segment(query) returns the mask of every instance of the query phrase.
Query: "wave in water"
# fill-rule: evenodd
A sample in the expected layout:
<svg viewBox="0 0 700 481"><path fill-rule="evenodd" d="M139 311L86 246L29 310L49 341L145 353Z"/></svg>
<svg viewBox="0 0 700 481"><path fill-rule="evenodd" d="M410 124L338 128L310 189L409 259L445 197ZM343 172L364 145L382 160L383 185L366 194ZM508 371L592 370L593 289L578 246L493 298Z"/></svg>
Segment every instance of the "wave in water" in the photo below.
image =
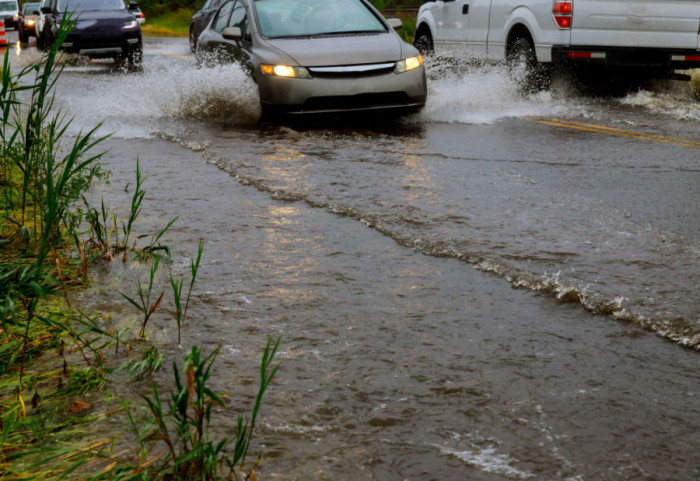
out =
<svg viewBox="0 0 700 481"><path fill-rule="evenodd" d="M244 123L257 122L260 113L257 89L254 83L237 65L227 65L210 68L196 68L194 62L183 59L157 58L152 62L147 61L143 73L136 74L113 71L111 65L68 66L61 78L58 87L57 103L71 116L75 118L72 134L102 122L102 133L110 133L123 138L148 138L177 128L171 121L216 120L232 123Z"/></svg>

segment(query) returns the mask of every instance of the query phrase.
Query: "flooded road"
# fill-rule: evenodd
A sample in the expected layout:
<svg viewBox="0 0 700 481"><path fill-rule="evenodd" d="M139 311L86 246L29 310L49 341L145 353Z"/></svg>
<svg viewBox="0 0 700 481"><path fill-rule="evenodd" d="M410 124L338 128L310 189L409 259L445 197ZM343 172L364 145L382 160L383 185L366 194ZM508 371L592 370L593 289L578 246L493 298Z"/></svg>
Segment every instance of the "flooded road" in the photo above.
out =
<svg viewBox="0 0 700 481"><path fill-rule="evenodd" d="M183 337L185 346L223 347L213 377L215 390L228 393L231 405L250 403L260 354L268 336L282 336L281 368L266 397L254 450L263 452L260 479L307 480L512 480L695 480L700 478L700 355L700 105L686 86L660 85L619 99L582 97L559 85L554 91L522 100L499 68L450 75L433 67L428 105L422 114L400 120L313 125L259 123L254 86L236 67L196 70L183 40L147 42L143 75L120 75L96 65L69 66L58 84L58 102L75 118L74 133L104 120L103 132L114 132L104 164L112 173L112 183L94 190L116 208L127 206L137 155L146 174L146 204L137 229L147 234L179 215L166 240L173 248L172 271L185 274L200 237L205 243L203 262ZM96 288L82 293L83 305L125 317L134 316L117 291L128 291L143 266L108 265L95 269ZM172 361L181 357L175 324L163 312L153 318L151 339ZM238 410L217 412L216 433L231 436ZM163 369L154 379L164 390L170 386L171 372ZM31 58L31 47L18 58Z"/></svg>

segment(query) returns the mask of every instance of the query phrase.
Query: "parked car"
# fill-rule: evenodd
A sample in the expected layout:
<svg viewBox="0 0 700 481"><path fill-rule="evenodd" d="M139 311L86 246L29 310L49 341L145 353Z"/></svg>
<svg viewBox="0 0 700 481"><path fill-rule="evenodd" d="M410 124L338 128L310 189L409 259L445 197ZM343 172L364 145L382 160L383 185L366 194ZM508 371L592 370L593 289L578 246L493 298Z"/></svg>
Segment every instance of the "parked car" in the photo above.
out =
<svg viewBox="0 0 700 481"><path fill-rule="evenodd" d="M4 23L6 28L17 28L19 21L19 9L18 4L16 0L0 0L0 19L2 19Z"/></svg>
<svg viewBox="0 0 700 481"><path fill-rule="evenodd" d="M189 43L191 52L194 53L197 47L197 41L199 36L209 23L215 13L225 0L207 0L201 9L194 14L190 21L189 30Z"/></svg>
<svg viewBox="0 0 700 481"><path fill-rule="evenodd" d="M422 51L451 56L505 61L517 82L527 89L537 88L543 85L552 66L567 65L575 71L656 76L672 74L674 70L700 67L700 0L625 0L534 0L526 2L519 0L438 0L425 3L419 10L414 44Z"/></svg>
<svg viewBox="0 0 700 481"><path fill-rule="evenodd" d="M35 23L35 33L37 48L41 49L43 48L41 34L43 30L45 15L42 11L43 7L49 7L51 0L42 0L40 4L39 13Z"/></svg>
<svg viewBox="0 0 700 481"><path fill-rule="evenodd" d="M129 12L123 0L51 0L50 5L41 8L45 15L40 44L42 48L46 48L54 43L64 12L72 12L76 19L76 26L68 35L60 48L64 51L78 54L93 58L113 58L119 62L126 62L131 69L142 69L142 36L140 26L133 14ZM133 1L130 6L138 6Z"/></svg>
<svg viewBox="0 0 700 481"><path fill-rule="evenodd" d="M278 113L317 113L368 110L383 110L399 113L419 111L426 103L426 78L421 56L415 48L401 40L393 28L400 28L401 20L386 21L367 0L227 0L219 9L199 38L196 53L199 63L237 61L251 74L258 87L263 114Z"/></svg>
<svg viewBox="0 0 700 481"><path fill-rule="evenodd" d="M140 25L141 25L146 22L145 21L145 14L143 13L135 2L132 2L128 4L128 8L129 12L133 14L137 20Z"/></svg>
<svg viewBox="0 0 700 481"><path fill-rule="evenodd" d="M35 25L39 15L40 3L26 3L22 8L20 15L20 19L17 27L19 40L20 42L25 43L28 41L29 36L36 36Z"/></svg>

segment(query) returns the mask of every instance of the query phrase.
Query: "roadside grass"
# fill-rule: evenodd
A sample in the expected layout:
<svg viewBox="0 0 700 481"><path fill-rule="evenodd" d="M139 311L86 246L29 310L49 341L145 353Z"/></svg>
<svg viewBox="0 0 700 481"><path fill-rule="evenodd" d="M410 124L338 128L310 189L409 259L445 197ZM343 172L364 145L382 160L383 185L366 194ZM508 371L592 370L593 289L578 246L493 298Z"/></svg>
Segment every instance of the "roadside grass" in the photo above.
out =
<svg viewBox="0 0 700 481"><path fill-rule="evenodd" d="M146 17L146 21L141 27L144 36L184 37L189 36L189 23L191 18L196 11L184 8L181 8L174 11L166 12L159 15L157 13L152 17Z"/></svg>
<svg viewBox="0 0 700 481"><path fill-rule="evenodd" d="M246 475L244 464L262 397L279 367L271 365L279 344L269 339L261 361L260 388L248 422L241 413L232 437L213 443L207 434L213 405L224 406L223 395L213 393L206 383L218 349L200 361L200 349L194 345L185 359L182 379L174 362L176 392L166 406L162 404L157 390L142 399L152 415L135 417L125 405L126 416L145 430L137 430L138 445L116 454L111 450L119 433L105 432L106 439L94 441L93 424L117 411L108 409L104 397L116 397L105 389L110 375L124 370L127 380L148 376L161 366L165 357L145 342L147 322L163 300L163 293L155 303L150 296L162 253L170 257L170 249L159 241L175 219L153 236L145 247L137 249L135 241L147 236L131 234L146 195L138 162L131 208L126 218L121 219L102 202L99 210L88 203L84 195L94 182L108 178L99 163L103 154L93 152L106 137L96 134L100 125L69 140L65 134L72 120L54 106L53 89L63 69L58 49L72 27L72 20L66 17L59 27L56 43L42 55L41 61L13 74L6 49L0 72L0 315L0 478L10 480L38 479L159 480L220 479L227 468L229 478L255 479L253 468ZM117 258L151 264L147 290L137 283L138 299L124 295L144 316L138 334L112 331L103 317L82 312L72 306L68 292L89 282L88 267L96 259L113 260ZM196 259L191 261L191 276L186 297L182 297L183 278L169 277L177 310L178 342L204 247L200 241ZM143 353L140 360L128 359L132 347L125 340ZM138 456L156 450L149 458Z"/></svg>

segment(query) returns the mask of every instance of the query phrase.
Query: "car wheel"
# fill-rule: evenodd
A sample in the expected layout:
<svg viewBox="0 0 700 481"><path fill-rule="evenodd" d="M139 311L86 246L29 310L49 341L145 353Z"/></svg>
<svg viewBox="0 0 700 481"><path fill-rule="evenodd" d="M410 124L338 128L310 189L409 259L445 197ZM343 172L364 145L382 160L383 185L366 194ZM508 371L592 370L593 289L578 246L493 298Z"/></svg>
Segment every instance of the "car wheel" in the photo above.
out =
<svg viewBox="0 0 700 481"><path fill-rule="evenodd" d="M195 54L197 47L197 39L194 33L190 27L189 37L189 41L190 51Z"/></svg>
<svg viewBox="0 0 700 481"><path fill-rule="evenodd" d="M135 71L139 72L143 71L143 55L142 44L140 43L130 50L127 56L128 69L131 71Z"/></svg>
<svg viewBox="0 0 700 481"><path fill-rule="evenodd" d="M506 58L507 66L510 77L516 84L520 92L524 94L532 94L550 87L550 71L538 63L533 45L529 39L521 37L510 44Z"/></svg>
<svg viewBox="0 0 700 481"><path fill-rule="evenodd" d="M53 44L53 42L51 38L50 27L46 26L45 26L42 32L41 37L41 44L40 49L42 50L46 50L51 48ZM39 44L39 42L36 43Z"/></svg>
<svg viewBox="0 0 700 481"><path fill-rule="evenodd" d="M434 54L434 49L432 36L430 32L427 28L421 28L417 34L414 42L414 46L418 49L421 54L426 56Z"/></svg>

